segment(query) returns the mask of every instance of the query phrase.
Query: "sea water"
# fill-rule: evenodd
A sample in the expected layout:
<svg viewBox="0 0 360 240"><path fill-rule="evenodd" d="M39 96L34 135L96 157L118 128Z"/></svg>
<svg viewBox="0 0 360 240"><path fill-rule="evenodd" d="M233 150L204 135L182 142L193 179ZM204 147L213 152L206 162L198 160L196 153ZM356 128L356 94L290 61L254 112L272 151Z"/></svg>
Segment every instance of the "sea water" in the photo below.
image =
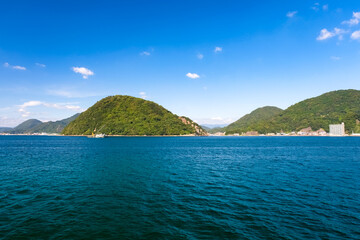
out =
<svg viewBox="0 0 360 240"><path fill-rule="evenodd" d="M80 137L13 136L0 136L0 239L7 239L360 239L360 138L350 137L337 138L327 137L126 137L95 139Z"/></svg>

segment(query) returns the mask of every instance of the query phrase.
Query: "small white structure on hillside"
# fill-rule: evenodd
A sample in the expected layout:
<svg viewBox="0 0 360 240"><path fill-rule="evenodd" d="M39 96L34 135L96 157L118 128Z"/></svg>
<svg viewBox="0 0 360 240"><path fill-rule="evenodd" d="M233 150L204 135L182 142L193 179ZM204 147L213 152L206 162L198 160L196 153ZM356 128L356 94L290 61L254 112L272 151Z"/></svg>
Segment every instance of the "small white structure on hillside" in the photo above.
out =
<svg viewBox="0 0 360 240"><path fill-rule="evenodd" d="M345 134L345 125L343 122L340 124L333 124L329 125L329 131L330 129L329 135L332 136L344 136Z"/></svg>

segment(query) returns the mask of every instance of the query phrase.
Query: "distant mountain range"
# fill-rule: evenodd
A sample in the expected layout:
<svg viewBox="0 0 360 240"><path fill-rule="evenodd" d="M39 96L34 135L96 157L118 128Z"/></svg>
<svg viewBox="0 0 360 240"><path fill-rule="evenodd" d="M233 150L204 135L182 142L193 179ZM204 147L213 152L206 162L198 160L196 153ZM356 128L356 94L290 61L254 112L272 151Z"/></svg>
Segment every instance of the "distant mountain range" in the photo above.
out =
<svg viewBox="0 0 360 240"><path fill-rule="evenodd" d="M227 126L229 124L202 124L201 127L206 130L208 130L216 128L223 128Z"/></svg>
<svg viewBox="0 0 360 240"><path fill-rule="evenodd" d="M20 124L14 128L6 131L5 132L13 134L42 133L61 133L65 127L67 125L72 121L76 119L80 114L76 114L71 117L61 120L57 121L41 122L40 120L34 119L30 119Z"/></svg>
<svg viewBox="0 0 360 240"><path fill-rule="evenodd" d="M13 129L9 127L0 127L0 133L4 133L9 131Z"/></svg>

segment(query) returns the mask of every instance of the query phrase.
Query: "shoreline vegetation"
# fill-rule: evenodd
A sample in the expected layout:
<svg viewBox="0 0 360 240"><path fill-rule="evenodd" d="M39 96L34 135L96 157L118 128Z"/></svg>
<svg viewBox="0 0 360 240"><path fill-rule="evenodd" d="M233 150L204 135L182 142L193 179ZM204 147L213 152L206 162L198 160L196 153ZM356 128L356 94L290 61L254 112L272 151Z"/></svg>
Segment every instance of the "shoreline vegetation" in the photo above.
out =
<svg viewBox="0 0 360 240"><path fill-rule="evenodd" d="M187 117L175 115L157 103L139 98L121 95L110 96L100 100L84 112L65 119L53 122L42 122L36 119L29 119L14 128L0 128L0 135L22 135L89 136L104 135L108 137L141 136L259 136L324 136L335 135L330 133L330 125L344 123L344 127L341 136L360 136L360 91L350 89L329 92L316 97L307 99L295 104L284 110L273 106L267 106L259 108L244 116L227 126L220 128L209 128L205 126L201 126Z"/></svg>
<svg viewBox="0 0 360 240"><path fill-rule="evenodd" d="M294 134L296 135L288 134L268 134L248 135L244 134L240 135L236 134L223 135L219 134L210 134L201 136L192 134L186 135L105 135L106 138L119 137L360 137L360 134L356 133L352 133L354 134L336 135L332 136L328 134L324 135L300 135ZM16 134L4 133L0 133L0 136L45 136L66 137L83 137L90 138L93 136L91 135L75 135L53 134L42 133L24 134Z"/></svg>

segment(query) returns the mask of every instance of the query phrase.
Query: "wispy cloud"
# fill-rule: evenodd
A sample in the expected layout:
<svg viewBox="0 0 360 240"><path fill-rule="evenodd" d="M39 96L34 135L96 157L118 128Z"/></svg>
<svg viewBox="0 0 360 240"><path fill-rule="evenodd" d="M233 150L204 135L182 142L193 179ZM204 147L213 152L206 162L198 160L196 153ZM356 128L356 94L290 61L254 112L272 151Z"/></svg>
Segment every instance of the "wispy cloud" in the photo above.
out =
<svg viewBox="0 0 360 240"><path fill-rule="evenodd" d="M155 48L151 47L146 50L139 53L140 56L148 56L152 55L153 51L154 53L154 49Z"/></svg>
<svg viewBox="0 0 360 240"><path fill-rule="evenodd" d="M192 79L196 79L201 77L199 75L195 73L190 73L190 72L186 74L186 76Z"/></svg>
<svg viewBox="0 0 360 240"><path fill-rule="evenodd" d="M204 57L204 55L200 53L198 53L197 56L198 59L202 60Z"/></svg>
<svg viewBox="0 0 360 240"><path fill-rule="evenodd" d="M334 61L339 61L341 58L337 56L331 56L330 59Z"/></svg>
<svg viewBox="0 0 360 240"><path fill-rule="evenodd" d="M317 2L318 3L314 3L314 5L310 8L315 11L319 11L320 9L320 7L323 11L327 11L329 7L328 4L326 4L322 6L321 5L321 4Z"/></svg>
<svg viewBox="0 0 360 240"><path fill-rule="evenodd" d="M47 67L46 66L45 64L37 63L34 64L37 66L43 68Z"/></svg>
<svg viewBox="0 0 360 240"><path fill-rule="evenodd" d="M147 51L144 51L139 54L142 56L150 56L151 54L151 53Z"/></svg>
<svg viewBox="0 0 360 240"><path fill-rule="evenodd" d="M76 73L77 73L81 74L84 79L88 79L88 77L94 75L94 72L89 69L88 69L84 67L72 67L72 70Z"/></svg>
<svg viewBox="0 0 360 240"><path fill-rule="evenodd" d="M346 32L345 30L337 28L333 28L335 29L333 31L329 31L325 28L321 30L319 35L316 39L319 41L321 41L332 38L336 36L338 36L339 40L342 40L343 36Z"/></svg>
<svg viewBox="0 0 360 240"><path fill-rule="evenodd" d="M314 5L310 8L313 9L314 11L318 11L319 9L320 4L318 3L314 3Z"/></svg>
<svg viewBox="0 0 360 240"><path fill-rule="evenodd" d="M214 51L215 53L219 53L222 52L223 48L222 50L222 47L215 47Z"/></svg>
<svg viewBox="0 0 360 240"><path fill-rule="evenodd" d="M343 21L342 24L346 24L351 26L359 24L360 20L360 12L353 12L353 17L349 20L347 21Z"/></svg>
<svg viewBox="0 0 360 240"><path fill-rule="evenodd" d="M26 70L26 68L22 66L14 65L10 65L7 61L3 66L7 68L11 68L17 70L24 70L22 71Z"/></svg>
<svg viewBox="0 0 360 240"><path fill-rule="evenodd" d="M147 99L147 95L146 92L140 92L139 94L141 98L146 99Z"/></svg>
<svg viewBox="0 0 360 240"><path fill-rule="evenodd" d="M26 70L26 68L22 66L14 66L11 68L18 70Z"/></svg>
<svg viewBox="0 0 360 240"><path fill-rule="evenodd" d="M27 107L31 107L38 106L42 104L42 102L38 101L29 101L19 106L19 110L17 110L21 113L22 117L28 117L30 114L30 112L26 110Z"/></svg>
<svg viewBox="0 0 360 240"><path fill-rule="evenodd" d="M351 34L351 39L358 40L360 39L360 30L358 31L356 31Z"/></svg>
<svg viewBox="0 0 360 240"><path fill-rule="evenodd" d="M30 112L26 108L40 106L44 106L49 108L62 109L70 110L78 112L82 111L83 109L79 106L69 104L57 103L50 103L39 101L30 101L23 103L24 104L17 106L19 107L18 111L21 113L22 117L26 117L30 116Z"/></svg>
<svg viewBox="0 0 360 240"><path fill-rule="evenodd" d="M289 18L293 18L298 12L299 11L291 11L289 12L285 15Z"/></svg>

